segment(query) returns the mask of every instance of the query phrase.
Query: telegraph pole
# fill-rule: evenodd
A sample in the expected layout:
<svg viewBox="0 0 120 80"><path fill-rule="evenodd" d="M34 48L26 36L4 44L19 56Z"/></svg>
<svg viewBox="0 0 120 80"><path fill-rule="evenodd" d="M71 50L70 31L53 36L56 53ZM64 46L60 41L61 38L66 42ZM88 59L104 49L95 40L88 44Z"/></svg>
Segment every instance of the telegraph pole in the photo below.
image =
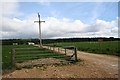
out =
<svg viewBox="0 0 120 80"><path fill-rule="evenodd" d="M41 21L40 18L39 12L38 15L39 21L34 21L35 24L36 22L39 23L39 35L40 47L42 47L42 43L41 32L41 23L46 21Z"/></svg>

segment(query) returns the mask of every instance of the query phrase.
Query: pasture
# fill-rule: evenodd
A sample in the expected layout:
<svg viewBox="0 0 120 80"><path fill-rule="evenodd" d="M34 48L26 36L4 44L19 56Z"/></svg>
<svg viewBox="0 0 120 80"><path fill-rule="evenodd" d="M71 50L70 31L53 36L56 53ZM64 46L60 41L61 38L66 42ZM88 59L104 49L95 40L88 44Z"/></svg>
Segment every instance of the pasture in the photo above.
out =
<svg viewBox="0 0 120 80"><path fill-rule="evenodd" d="M34 48L34 46L28 45L6 45L2 46L2 67L3 71L5 69L11 69L12 65L11 67L11 50L14 48L24 48L29 47L30 48Z"/></svg>
<svg viewBox="0 0 120 80"><path fill-rule="evenodd" d="M120 51L118 47L119 41L103 41L101 42L96 41L92 42L63 42L51 44L49 45L53 46L51 45L58 46L76 46L77 47L79 51L83 51L93 53L105 54L112 55L120 56Z"/></svg>

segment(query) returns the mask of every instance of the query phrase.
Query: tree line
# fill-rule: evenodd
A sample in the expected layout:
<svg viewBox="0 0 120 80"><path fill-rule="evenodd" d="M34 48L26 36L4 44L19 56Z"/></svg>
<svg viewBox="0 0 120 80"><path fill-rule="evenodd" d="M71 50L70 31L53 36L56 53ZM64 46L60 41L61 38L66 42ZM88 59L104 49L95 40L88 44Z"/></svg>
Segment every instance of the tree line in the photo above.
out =
<svg viewBox="0 0 120 80"><path fill-rule="evenodd" d="M42 39L42 43L45 44L55 43L62 42L78 42L91 41L119 41L120 39L120 38L116 38L112 37L108 38L100 37L96 37L98 38L66 38L52 39ZM28 44L28 42L32 42L36 44L39 44L39 39L4 39L0 40L2 45L13 45L13 43L18 43L19 45L22 44Z"/></svg>

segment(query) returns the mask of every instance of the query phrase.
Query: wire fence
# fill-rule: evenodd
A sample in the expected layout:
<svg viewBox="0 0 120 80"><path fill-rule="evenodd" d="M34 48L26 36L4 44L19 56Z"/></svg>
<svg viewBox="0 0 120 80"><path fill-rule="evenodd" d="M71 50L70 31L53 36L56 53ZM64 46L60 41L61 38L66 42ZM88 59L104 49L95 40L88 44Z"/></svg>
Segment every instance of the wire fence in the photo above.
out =
<svg viewBox="0 0 120 80"><path fill-rule="evenodd" d="M59 52L57 53L63 54L72 58L74 57L74 60L77 61L78 60L77 57L77 48L74 46L70 46L56 47L50 46L46 46L47 49L49 49L54 52Z"/></svg>

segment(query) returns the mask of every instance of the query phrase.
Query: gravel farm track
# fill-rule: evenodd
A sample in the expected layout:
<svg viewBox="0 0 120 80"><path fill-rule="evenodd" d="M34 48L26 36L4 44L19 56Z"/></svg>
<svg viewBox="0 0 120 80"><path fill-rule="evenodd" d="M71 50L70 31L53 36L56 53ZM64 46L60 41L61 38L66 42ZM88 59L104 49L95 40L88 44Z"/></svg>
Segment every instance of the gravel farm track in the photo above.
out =
<svg viewBox="0 0 120 80"><path fill-rule="evenodd" d="M16 70L10 73L5 74L4 73L3 78L117 78L120 76L118 75L119 69L118 64L119 60L117 56L106 55L100 54L93 54L85 52L77 51L78 59L82 60L81 61L74 64L65 65L59 66L52 65L40 67L35 67L28 69L24 69L24 68L20 70ZM47 48L45 45L44 48ZM71 50L66 49L69 51ZM57 50L57 48L54 49Z"/></svg>

